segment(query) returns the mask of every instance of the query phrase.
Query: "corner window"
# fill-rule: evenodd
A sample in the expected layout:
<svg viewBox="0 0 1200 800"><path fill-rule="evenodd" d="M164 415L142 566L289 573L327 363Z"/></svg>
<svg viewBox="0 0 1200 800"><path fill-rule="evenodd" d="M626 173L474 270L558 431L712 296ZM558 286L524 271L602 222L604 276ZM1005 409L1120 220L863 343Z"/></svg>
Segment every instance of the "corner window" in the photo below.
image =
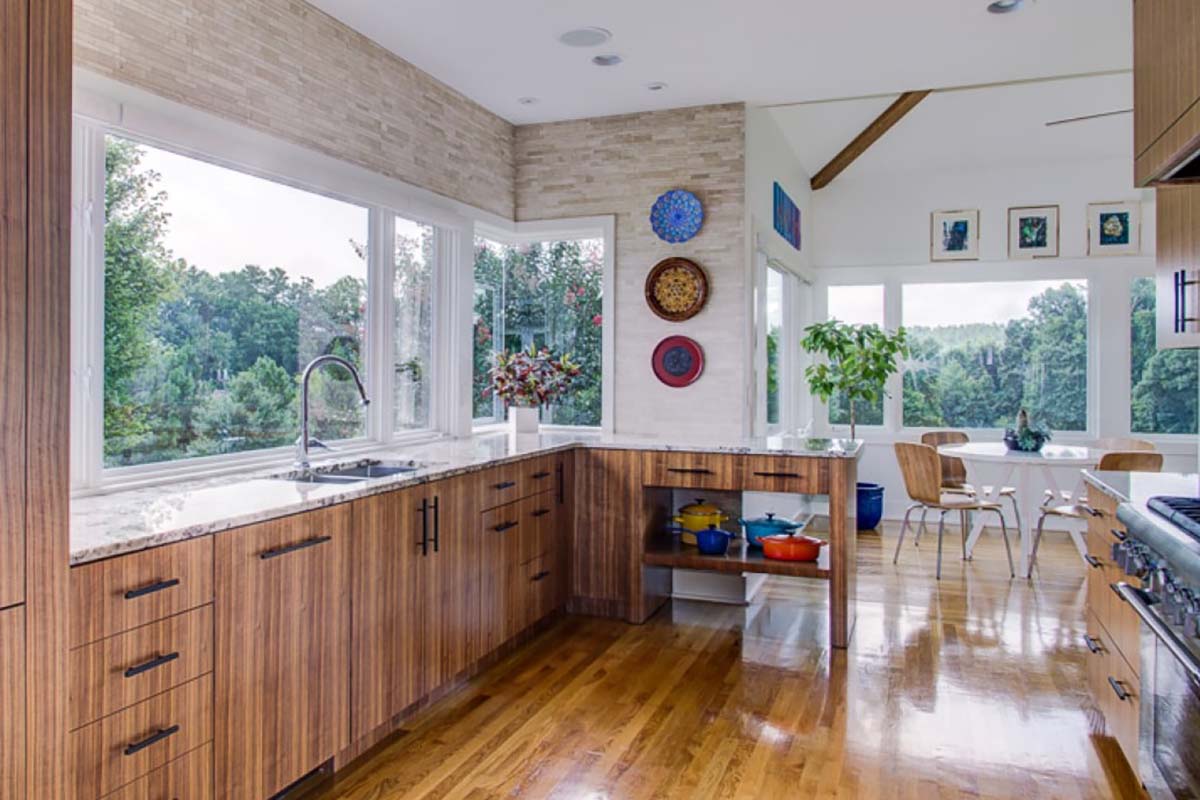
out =
<svg viewBox="0 0 1200 800"><path fill-rule="evenodd" d="M1138 277L1131 282L1131 380L1131 432L1146 434L1197 434L1197 406L1200 395L1200 367L1196 350L1158 350L1156 342L1156 303L1154 278Z"/></svg>
<svg viewBox="0 0 1200 800"><path fill-rule="evenodd" d="M859 286L830 286L828 290L827 318L857 325L873 324L883 327L885 323L884 285L863 285ZM875 403L855 405L855 416L857 425L883 425L884 398L881 394ZM830 399L828 421L834 425L850 425L850 411L848 399L839 393Z"/></svg>
<svg viewBox="0 0 1200 800"><path fill-rule="evenodd" d="M432 352L435 229L431 226L395 216L394 222L393 301L393 424L396 431L420 430L431 428Z"/></svg>
<svg viewBox="0 0 1200 800"><path fill-rule="evenodd" d="M782 373L781 351L783 332L784 274L773 267L768 267L765 297L765 356L766 360L765 381L766 421L769 428L774 428L781 425L780 388Z"/></svg>
<svg viewBox="0 0 1200 800"><path fill-rule="evenodd" d="M573 383L569 395L543 411L542 423L578 426L601 426L601 416L604 243L602 239L548 240L514 245L478 238L475 242L472 387L474 416L477 423L500 422L506 413L501 402L490 395L488 374L495 352L547 347L557 356L565 354L581 366L581 374Z"/></svg>
<svg viewBox="0 0 1200 800"><path fill-rule="evenodd" d="M298 434L297 376L310 359L331 352L361 366L365 349L368 209L109 134L105 139L103 466L109 468L265 449L292 444ZM314 435L327 441L364 436L365 419L352 381L344 371L329 368L313 377Z"/></svg>
<svg viewBox="0 0 1200 800"><path fill-rule="evenodd" d="M1087 281L1086 280L907 284L902 289L902 321L909 334L911 353L903 375L903 424L910 427L1001 428L1012 426L1020 409L1025 407L1035 421L1056 431L1087 431L1087 372L1088 362Z"/></svg>

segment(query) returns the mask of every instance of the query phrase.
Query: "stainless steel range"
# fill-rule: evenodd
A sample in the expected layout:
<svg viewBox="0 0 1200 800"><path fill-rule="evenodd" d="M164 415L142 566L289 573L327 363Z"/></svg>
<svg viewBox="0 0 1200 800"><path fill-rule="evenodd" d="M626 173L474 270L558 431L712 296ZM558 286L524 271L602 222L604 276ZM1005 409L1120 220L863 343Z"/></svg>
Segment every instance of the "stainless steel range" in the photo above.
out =
<svg viewBox="0 0 1200 800"><path fill-rule="evenodd" d="M1155 497L1146 502L1147 514L1126 503L1117 513L1130 534L1126 540L1113 545L1113 558L1132 580L1115 584L1114 590L1141 618L1141 715L1139 733L1139 772L1152 798L1200 798L1200 497Z"/></svg>

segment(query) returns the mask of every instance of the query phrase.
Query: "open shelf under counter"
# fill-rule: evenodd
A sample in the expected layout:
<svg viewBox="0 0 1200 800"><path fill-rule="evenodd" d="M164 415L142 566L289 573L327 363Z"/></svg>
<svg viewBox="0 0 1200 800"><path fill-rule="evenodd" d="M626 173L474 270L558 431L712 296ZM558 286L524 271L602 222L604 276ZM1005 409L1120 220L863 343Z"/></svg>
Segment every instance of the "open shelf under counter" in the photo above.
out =
<svg viewBox="0 0 1200 800"><path fill-rule="evenodd" d="M830 578L828 546L823 548L818 562L798 562L767 559L760 549L749 548L743 539L732 542L726 556L702 555L696 547L680 544L677 540L671 541L660 539L647 545L642 561L647 565L695 570L705 570L729 573L761 573L784 576L826 579Z"/></svg>

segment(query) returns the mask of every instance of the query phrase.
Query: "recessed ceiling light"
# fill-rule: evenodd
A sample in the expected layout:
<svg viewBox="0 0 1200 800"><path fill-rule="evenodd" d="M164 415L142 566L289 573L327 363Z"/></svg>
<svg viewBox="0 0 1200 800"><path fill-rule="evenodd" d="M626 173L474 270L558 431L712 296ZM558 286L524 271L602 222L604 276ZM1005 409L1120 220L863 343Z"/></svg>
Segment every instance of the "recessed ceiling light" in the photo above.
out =
<svg viewBox="0 0 1200 800"><path fill-rule="evenodd" d="M1023 0L995 0L987 6L988 12L995 14L1003 14L1013 12L1021 7Z"/></svg>
<svg viewBox="0 0 1200 800"><path fill-rule="evenodd" d="M558 39L564 45L583 48L594 47L609 41L612 37L612 33L607 29L599 27L586 27L564 32Z"/></svg>
<svg viewBox="0 0 1200 800"><path fill-rule="evenodd" d="M596 55L592 60L593 64L604 67L616 66L622 62L622 57L615 54Z"/></svg>
<svg viewBox="0 0 1200 800"><path fill-rule="evenodd" d="M656 92L664 90L668 88L668 84L664 82L652 82L646 85L646 87L649 91Z"/></svg>
<svg viewBox="0 0 1200 800"><path fill-rule="evenodd" d="M535 97L528 97L523 97L517 99L519 104L528 106L537 104L539 101L539 99Z"/></svg>

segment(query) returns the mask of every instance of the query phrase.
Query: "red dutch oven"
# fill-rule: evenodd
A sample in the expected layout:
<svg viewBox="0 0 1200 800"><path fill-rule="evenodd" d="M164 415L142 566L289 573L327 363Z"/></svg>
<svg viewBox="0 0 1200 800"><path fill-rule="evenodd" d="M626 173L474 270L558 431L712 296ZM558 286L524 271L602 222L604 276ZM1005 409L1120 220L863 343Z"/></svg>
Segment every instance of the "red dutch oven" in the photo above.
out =
<svg viewBox="0 0 1200 800"><path fill-rule="evenodd" d="M760 538L765 557L776 560L806 562L812 562L818 560L820 553L820 548L828 544L826 541L802 535L774 535Z"/></svg>

